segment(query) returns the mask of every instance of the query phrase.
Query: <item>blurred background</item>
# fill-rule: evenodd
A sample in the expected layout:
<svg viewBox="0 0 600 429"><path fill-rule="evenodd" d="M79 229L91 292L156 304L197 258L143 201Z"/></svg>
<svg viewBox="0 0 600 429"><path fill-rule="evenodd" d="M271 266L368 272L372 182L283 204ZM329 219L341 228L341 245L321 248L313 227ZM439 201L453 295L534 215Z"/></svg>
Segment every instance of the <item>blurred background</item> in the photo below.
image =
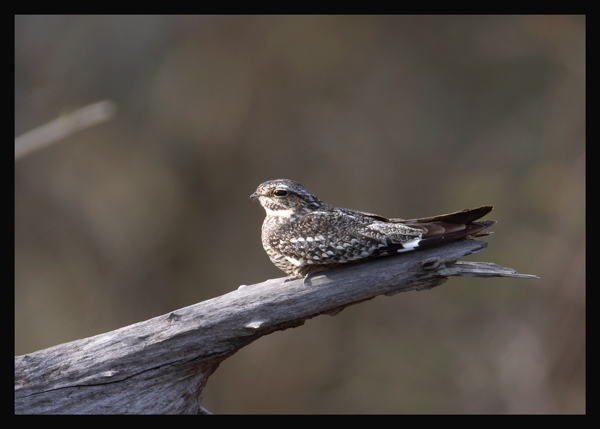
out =
<svg viewBox="0 0 600 429"><path fill-rule="evenodd" d="M239 286L283 276L269 261L259 242L264 210L248 198L261 181L278 178L296 179L327 203L395 217L422 217L487 204L494 205L495 234L485 238L490 247L468 260L490 261L542 278L538 280L454 278L434 290L381 297L346 309L335 317L320 316L300 327L261 338L222 363L205 388L203 406L216 413L585 413L585 16L15 16L15 137L102 99L114 102L118 110L111 121L78 132L15 162L15 356L105 332L233 291Z"/></svg>

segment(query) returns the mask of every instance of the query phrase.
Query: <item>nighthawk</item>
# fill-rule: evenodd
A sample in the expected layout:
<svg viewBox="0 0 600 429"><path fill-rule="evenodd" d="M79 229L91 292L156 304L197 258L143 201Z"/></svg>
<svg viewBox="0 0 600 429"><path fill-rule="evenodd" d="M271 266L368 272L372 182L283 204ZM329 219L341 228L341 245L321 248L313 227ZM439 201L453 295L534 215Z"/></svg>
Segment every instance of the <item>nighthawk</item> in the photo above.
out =
<svg viewBox="0 0 600 429"><path fill-rule="evenodd" d="M462 238L489 235L485 230L497 222L491 220L475 221L491 211L493 206L484 206L443 215L407 220L396 218L387 218L374 214L333 206L323 202L299 183L288 179L280 179L263 182L249 198L258 200L267 213L262 228L262 245L274 264L293 278L299 278L317 270L326 269L339 264L403 252Z"/></svg>

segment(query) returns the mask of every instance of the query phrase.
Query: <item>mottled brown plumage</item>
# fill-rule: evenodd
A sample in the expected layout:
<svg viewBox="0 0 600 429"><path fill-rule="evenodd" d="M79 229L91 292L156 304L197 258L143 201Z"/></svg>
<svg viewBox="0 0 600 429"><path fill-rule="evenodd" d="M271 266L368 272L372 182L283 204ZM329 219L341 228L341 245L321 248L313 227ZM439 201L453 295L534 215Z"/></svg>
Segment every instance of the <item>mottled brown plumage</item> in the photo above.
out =
<svg viewBox="0 0 600 429"><path fill-rule="evenodd" d="M407 251L461 238L488 235L484 230L496 222L491 220L474 222L491 211L491 205L443 215L410 220L387 218L374 214L348 209L335 207L321 201L299 183L288 179L279 179L262 183L250 197L259 200L267 214L262 227L262 245L273 263L292 277L301 277L313 271L349 262Z"/></svg>

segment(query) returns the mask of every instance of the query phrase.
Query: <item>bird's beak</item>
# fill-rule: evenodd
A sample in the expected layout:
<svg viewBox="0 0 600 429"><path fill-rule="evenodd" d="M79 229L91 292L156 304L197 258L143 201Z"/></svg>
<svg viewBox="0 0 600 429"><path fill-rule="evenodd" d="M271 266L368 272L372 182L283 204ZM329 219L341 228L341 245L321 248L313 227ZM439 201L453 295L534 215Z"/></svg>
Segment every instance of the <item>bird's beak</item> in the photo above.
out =
<svg viewBox="0 0 600 429"><path fill-rule="evenodd" d="M259 197L261 195L256 192L254 192L254 193L250 195L250 199L253 200Z"/></svg>

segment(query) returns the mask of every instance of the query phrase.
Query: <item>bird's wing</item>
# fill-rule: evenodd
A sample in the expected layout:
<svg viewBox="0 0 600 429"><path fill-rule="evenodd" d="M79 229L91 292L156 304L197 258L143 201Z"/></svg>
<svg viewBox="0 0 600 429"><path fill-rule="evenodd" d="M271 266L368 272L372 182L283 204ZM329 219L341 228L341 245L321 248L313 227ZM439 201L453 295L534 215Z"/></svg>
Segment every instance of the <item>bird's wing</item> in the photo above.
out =
<svg viewBox="0 0 600 429"><path fill-rule="evenodd" d="M342 263L393 252L403 249L402 243L410 242L419 237L424 232L420 227L415 228L399 223L394 224L377 221L364 216L359 212L338 209L312 212L293 222L282 224L277 230L276 238L270 244L289 260L306 264L323 264Z"/></svg>
<svg viewBox="0 0 600 429"><path fill-rule="evenodd" d="M293 222L285 223L279 226L271 241L270 245L291 262L298 266L343 263L371 257L407 251L462 238L488 235L483 230L494 224L491 220L474 222L479 218L488 213L492 207L486 206L478 208L426 218L400 221L346 209L332 209L312 212Z"/></svg>

